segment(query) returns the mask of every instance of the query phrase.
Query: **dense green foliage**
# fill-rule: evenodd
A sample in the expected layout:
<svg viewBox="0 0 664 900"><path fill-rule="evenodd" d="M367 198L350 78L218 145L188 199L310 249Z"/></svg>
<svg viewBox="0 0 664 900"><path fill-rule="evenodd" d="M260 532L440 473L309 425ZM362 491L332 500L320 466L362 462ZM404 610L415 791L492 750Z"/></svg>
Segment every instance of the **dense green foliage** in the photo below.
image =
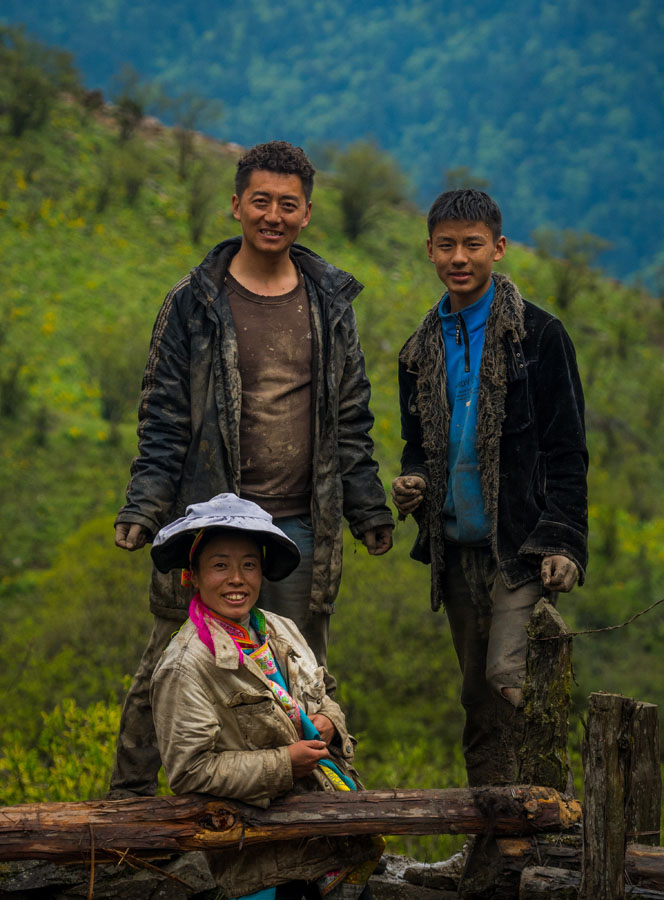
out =
<svg viewBox="0 0 664 900"><path fill-rule="evenodd" d="M203 224L200 246L192 243L189 211L195 177L179 178L179 147L170 131L139 132L122 144L113 117L59 100L42 129L12 138L7 121L0 118L0 258L7 286L0 297L0 426L1 432L0 515L3 520L0 659L0 794L6 800L100 796L108 776L119 701L151 626L147 609L148 554L125 554L112 546L112 516L119 506L135 442L135 408L150 329L163 295L216 241L237 231L229 211L234 165L226 147L197 139L195 168L214 183L215 213ZM563 260L511 244L501 268L511 274L527 297L561 314L576 344L587 393L591 473L591 565L586 586L559 604L573 628L595 628L619 622L661 596L664 567L664 470L659 450L663 442L664 316L661 304L642 292L603 279L580 259ZM444 616L428 610L428 569L408 559L413 532L411 522L398 525L394 551L375 560L348 538L342 589L332 627L331 666L340 681L340 698L360 739L358 765L368 786L441 786L461 784L459 675ZM317 179L312 221L303 236L308 246L352 272L366 285L355 305L373 389L376 452L386 484L398 472L400 447L396 374L397 351L442 289L425 255L425 219L402 207L387 207L353 243L344 236L341 191L330 176ZM658 703L664 688L660 659L664 617L658 610L621 631L577 639L576 724L589 690L616 690ZM126 145L132 146L140 191L127 190ZM557 294L562 280L570 285L562 312ZM447 839L436 845L438 853L452 845Z"/></svg>
<svg viewBox="0 0 664 900"><path fill-rule="evenodd" d="M510 235L525 242L535 227L546 225L595 233L612 242L615 249L602 260L612 274L622 276L648 270L653 277L663 265L664 226L659 208L664 172L660 162L663 119L664 71L660 65L664 12L658 0L636 0L627 4L611 0L523 0L503 5L484 0L458 5L432 0L339 0L335 3L306 0L230 0L222 4L201 0L172 0L158 5L140 0L106 0L102 5L70 0L46 5L38 0L3 0L0 21L25 22L30 32L72 51L89 87L110 91L113 77L127 61L146 79L158 81L171 96L187 91L224 102L225 117L214 134L247 145L278 137L298 142L333 141L342 145L370 135L395 156L417 186L419 202L426 207L443 182L444 172L464 167L489 182L504 211Z"/></svg>

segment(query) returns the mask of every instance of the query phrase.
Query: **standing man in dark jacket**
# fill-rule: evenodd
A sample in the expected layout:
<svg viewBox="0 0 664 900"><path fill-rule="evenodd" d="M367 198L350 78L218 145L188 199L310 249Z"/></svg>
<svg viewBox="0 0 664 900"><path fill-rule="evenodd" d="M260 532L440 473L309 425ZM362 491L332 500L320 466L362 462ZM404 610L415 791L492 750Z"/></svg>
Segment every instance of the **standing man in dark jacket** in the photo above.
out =
<svg viewBox="0 0 664 900"><path fill-rule="evenodd" d="M314 169L302 149L277 141L254 147L239 160L232 206L243 236L222 242L167 295L154 327L139 411L139 453L132 466L126 504L116 518L116 545L129 551L141 548L161 527L184 514L187 505L229 491L261 505L301 550L302 563L290 577L265 587L260 600L263 608L294 619L321 664L325 663L330 619L341 576L342 514L372 556L385 553L391 548L393 522L372 456L370 390L351 303L363 287L352 277L294 242L310 219ZM186 619L190 592L181 588L178 577L153 571L149 598L155 627L124 705L110 797L154 793L160 764L148 695L151 674L173 631Z"/></svg>
<svg viewBox="0 0 664 900"><path fill-rule="evenodd" d="M428 254L448 292L432 308L401 351L399 374L403 450L401 475L393 481L393 498L400 515L414 514L420 530L411 556L431 565L431 600L434 611L445 605L462 674L461 701L466 713L463 745L469 785L511 783L514 778L522 729L522 686L525 673L527 638L525 627L542 590L567 592L584 579L587 557L587 466L583 396L572 343L558 319L524 300L508 277L492 273L493 263L505 255L501 213L491 198L476 190L444 192L434 203L428 216Z"/></svg>

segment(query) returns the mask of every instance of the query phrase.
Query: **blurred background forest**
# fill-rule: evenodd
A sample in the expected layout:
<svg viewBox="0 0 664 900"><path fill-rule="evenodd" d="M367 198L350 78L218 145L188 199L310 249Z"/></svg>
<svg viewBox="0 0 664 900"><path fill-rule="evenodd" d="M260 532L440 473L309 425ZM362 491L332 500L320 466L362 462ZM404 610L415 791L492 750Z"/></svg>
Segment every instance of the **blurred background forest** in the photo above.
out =
<svg viewBox="0 0 664 900"><path fill-rule="evenodd" d="M574 631L620 623L661 596L664 583L664 300L652 268L664 252L662 216L653 214L663 170L653 157L663 135L654 46L662 31L655 5L645 2L593 19L588 6L517 3L532 15L517 42L513 19L477 4L462 16L428 4L337 4L334 10L290 0L276 12L263 3L225 4L230 24L220 39L223 17L203 3L163 3L158 21L146 17L147 5L110 0L94 11L65 0L36 20L36 4L4 1L0 29L0 409L0 568L0 802L96 798L106 791L121 700L149 632L147 552L124 554L113 547L112 528L135 449L136 406L152 323L165 292L218 241L238 231L229 211L237 147L196 132L212 130L240 143L277 137L304 141L321 165L304 243L366 284L355 305L373 391L376 454L386 486L398 472L400 449L396 371L397 351L441 291L425 251L426 227L417 205L444 186L487 185L504 208L509 253L501 264L528 298L561 316L575 343L587 396L590 454L591 561L587 583L558 606ZM358 765L368 786L443 787L464 784L457 665L443 614L429 612L428 569L408 559L414 531L408 522L397 527L395 550L378 560L347 538L342 589L333 621L330 660L352 728L361 740ZM573 733L577 750L586 696L591 690L619 691L657 704L664 695L661 607L623 630L577 638ZM454 846L454 838L398 843L413 852L439 855ZM493 107L509 45L519 47L513 75ZM628 283L599 273L600 258L624 276L642 274ZM577 11L565 35L556 30L560 8ZM363 102L390 90L369 116ZM512 122L510 129L486 116L490 108ZM535 104L540 124L556 119L555 135L530 117ZM644 38L639 51L627 38L629 27ZM586 143L573 132L584 112ZM404 91L402 108L393 105L397 85ZM601 257L609 240L623 250ZM426 142L420 127L445 139ZM585 70L589 96L578 90ZM588 216L575 213L581 195ZM518 64L527 49L529 71Z"/></svg>
<svg viewBox="0 0 664 900"><path fill-rule="evenodd" d="M93 4L75 0L2 0L0 21L25 24L30 33L74 53L87 85L109 92L123 63L132 65L144 80L155 81L172 97L187 91L224 102L225 117L208 125L212 135L248 146L281 134L311 150L316 143L333 141L341 147L370 136L391 153L412 180L418 202L426 207L442 185L446 170L461 169L490 182L515 239L526 242L536 226L547 224L596 234L613 244L601 262L612 275L663 280L664 221L659 212L664 180L660 149L664 123L664 68L661 64L664 8L659 0L519 0L501 4L486 0L461 5L439 0L304 0L226 0L217 4L204 0L108 0Z"/></svg>

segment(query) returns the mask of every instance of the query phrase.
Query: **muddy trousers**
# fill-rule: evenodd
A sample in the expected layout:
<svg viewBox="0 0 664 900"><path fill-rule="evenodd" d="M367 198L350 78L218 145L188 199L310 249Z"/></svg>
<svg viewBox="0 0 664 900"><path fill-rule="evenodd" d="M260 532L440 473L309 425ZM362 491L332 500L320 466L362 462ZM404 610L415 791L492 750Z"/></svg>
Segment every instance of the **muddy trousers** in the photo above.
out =
<svg viewBox="0 0 664 900"><path fill-rule="evenodd" d="M164 649L185 620L186 613L183 609L180 619L155 616L152 632L125 700L117 743L115 766L111 777L109 797L118 799L129 794L152 795L156 792L158 775L161 763L152 716L149 691L152 674ZM302 555L302 562L288 578L272 583L264 580L258 606L293 619L321 664L325 664L329 631L329 615L309 611L313 556L313 533L309 517L275 518L275 523L296 542Z"/></svg>
<svg viewBox="0 0 664 900"><path fill-rule="evenodd" d="M466 714L463 738L463 749L469 785L514 783L518 768L518 755L524 732L523 711L504 697L503 689L522 688L526 667L527 637L526 628L534 607L541 595L541 581L533 581L513 590L507 588L497 568L490 549L445 543L445 570L442 577L443 596L462 676L461 702Z"/></svg>
<svg viewBox="0 0 664 900"><path fill-rule="evenodd" d="M522 688L526 667L527 639L526 626L541 595L541 582L537 580L513 590L507 588L498 570L489 548L466 547L445 543L445 571L442 578L443 596L462 676L461 701L467 715L462 739L469 786L511 784L517 781L520 748L524 737L524 711L505 698L503 689ZM457 895L466 900L490 900L494 895L495 882L502 865L496 841L490 833L471 841Z"/></svg>

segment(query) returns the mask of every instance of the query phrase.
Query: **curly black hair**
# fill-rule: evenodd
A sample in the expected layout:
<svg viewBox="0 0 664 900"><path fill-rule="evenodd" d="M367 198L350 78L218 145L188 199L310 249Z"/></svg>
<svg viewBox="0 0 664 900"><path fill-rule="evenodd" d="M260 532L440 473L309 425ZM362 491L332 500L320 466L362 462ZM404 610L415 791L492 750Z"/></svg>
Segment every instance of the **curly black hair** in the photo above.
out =
<svg viewBox="0 0 664 900"><path fill-rule="evenodd" d="M294 174L300 177L307 203L309 202L313 189L315 170L311 162L301 147L295 147L286 141L273 141L257 145L252 148L239 159L235 178L235 194L240 197L248 185L253 170L267 170L282 174Z"/></svg>
<svg viewBox="0 0 664 900"><path fill-rule="evenodd" d="M452 220L484 223L491 231L495 242L501 237L502 227L502 216L499 208L490 196L484 192L472 189L459 189L442 193L436 198L429 211L427 223L430 238L435 227L438 223Z"/></svg>

